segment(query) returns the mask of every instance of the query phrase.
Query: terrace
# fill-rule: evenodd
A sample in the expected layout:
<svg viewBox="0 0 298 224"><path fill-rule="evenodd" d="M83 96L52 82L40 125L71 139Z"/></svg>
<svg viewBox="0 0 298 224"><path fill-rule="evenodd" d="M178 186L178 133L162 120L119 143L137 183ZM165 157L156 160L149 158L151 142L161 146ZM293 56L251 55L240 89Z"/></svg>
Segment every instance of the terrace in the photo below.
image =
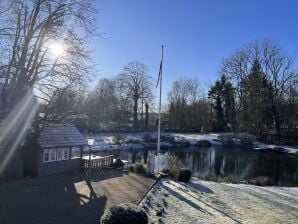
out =
<svg viewBox="0 0 298 224"><path fill-rule="evenodd" d="M30 179L12 181L0 186L0 223L12 223L16 224L25 223L37 224L44 223L82 223L87 224L98 223L105 209L110 207L115 204L127 202L137 204L149 188L153 184L154 180L143 176L111 169L103 169L97 174L93 174L89 180L83 172L72 172L41 177Z"/></svg>

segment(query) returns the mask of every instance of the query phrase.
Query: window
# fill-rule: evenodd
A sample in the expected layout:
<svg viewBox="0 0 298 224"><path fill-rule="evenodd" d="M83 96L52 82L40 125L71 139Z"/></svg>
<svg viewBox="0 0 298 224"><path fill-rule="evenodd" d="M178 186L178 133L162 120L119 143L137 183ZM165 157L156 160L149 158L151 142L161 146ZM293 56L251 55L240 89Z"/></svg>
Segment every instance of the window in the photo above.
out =
<svg viewBox="0 0 298 224"><path fill-rule="evenodd" d="M61 153L63 153L61 149L58 149L57 154L57 160L60 161L58 160L63 160L63 154Z"/></svg>
<svg viewBox="0 0 298 224"><path fill-rule="evenodd" d="M50 161L49 160L49 154L48 150L45 150L44 153L43 161L46 162Z"/></svg>
<svg viewBox="0 0 298 224"><path fill-rule="evenodd" d="M64 150L64 159L68 159L69 155L68 157L69 151L68 147L67 149L66 147Z"/></svg>
<svg viewBox="0 0 298 224"><path fill-rule="evenodd" d="M50 161L55 161L56 159L56 150L55 149L51 149L50 152Z"/></svg>
<svg viewBox="0 0 298 224"><path fill-rule="evenodd" d="M69 149L67 148L58 148L57 151L57 160L59 161L63 160L67 160L69 156L68 157L69 151Z"/></svg>
<svg viewBox="0 0 298 224"><path fill-rule="evenodd" d="M43 162L51 162L56 160L56 149L44 149Z"/></svg>
<svg viewBox="0 0 298 224"><path fill-rule="evenodd" d="M78 147L73 147L71 150L71 158L73 159L80 158L80 148Z"/></svg>
<svg viewBox="0 0 298 224"><path fill-rule="evenodd" d="M54 148L52 149L44 149L43 162L47 162L58 161L67 160L69 156L69 149L67 148Z"/></svg>

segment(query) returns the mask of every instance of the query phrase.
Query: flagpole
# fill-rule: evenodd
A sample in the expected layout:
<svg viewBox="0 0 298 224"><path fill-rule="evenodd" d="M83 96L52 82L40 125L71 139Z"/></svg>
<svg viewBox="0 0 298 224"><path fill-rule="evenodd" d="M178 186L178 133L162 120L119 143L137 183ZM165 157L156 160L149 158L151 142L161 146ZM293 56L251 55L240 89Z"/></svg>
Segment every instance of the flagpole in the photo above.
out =
<svg viewBox="0 0 298 224"><path fill-rule="evenodd" d="M160 87L159 102L159 106L158 123L158 139L157 152L158 160L157 169L157 173L159 173L159 161L160 145L160 140L161 124L161 104L162 88L162 76L163 60L163 50L164 46L162 44L162 50L161 63L160 78L159 76L160 80L159 79L160 83Z"/></svg>

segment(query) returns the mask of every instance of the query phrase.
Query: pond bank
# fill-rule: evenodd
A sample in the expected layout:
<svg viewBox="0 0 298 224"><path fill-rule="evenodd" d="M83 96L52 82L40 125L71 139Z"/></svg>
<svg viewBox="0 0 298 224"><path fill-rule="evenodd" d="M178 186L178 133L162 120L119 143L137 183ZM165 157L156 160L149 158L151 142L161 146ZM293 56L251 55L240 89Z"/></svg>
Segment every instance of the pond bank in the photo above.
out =
<svg viewBox="0 0 298 224"><path fill-rule="evenodd" d="M92 148L93 151L116 150L128 150L151 149L157 147L157 132L137 132L135 133L123 133L119 134L111 133L101 133L95 135L95 142ZM183 133L165 132L161 134L161 149L167 150L174 148L194 146L203 147L219 147L225 145L220 139L222 134L214 133L205 134L193 133ZM298 154L298 148L287 146L267 145L259 142L255 142L250 146L245 148L252 149L259 151L269 151L281 153L294 154ZM227 146L231 146L244 147L238 142L234 142L236 143ZM85 151L89 151L89 147L85 147Z"/></svg>

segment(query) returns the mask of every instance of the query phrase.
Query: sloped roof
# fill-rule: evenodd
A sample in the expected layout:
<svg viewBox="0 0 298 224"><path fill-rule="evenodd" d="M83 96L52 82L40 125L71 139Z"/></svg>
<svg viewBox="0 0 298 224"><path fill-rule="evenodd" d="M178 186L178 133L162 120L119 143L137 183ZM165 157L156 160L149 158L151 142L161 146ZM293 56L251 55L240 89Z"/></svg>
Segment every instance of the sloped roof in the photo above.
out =
<svg viewBox="0 0 298 224"><path fill-rule="evenodd" d="M64 125L62 126L52 126L44 127L38 139L38 144L39 142L40 147L45 148L59 147L72 146L82 146L87 145L87 140L78 130L74 125Z"/></svg>

